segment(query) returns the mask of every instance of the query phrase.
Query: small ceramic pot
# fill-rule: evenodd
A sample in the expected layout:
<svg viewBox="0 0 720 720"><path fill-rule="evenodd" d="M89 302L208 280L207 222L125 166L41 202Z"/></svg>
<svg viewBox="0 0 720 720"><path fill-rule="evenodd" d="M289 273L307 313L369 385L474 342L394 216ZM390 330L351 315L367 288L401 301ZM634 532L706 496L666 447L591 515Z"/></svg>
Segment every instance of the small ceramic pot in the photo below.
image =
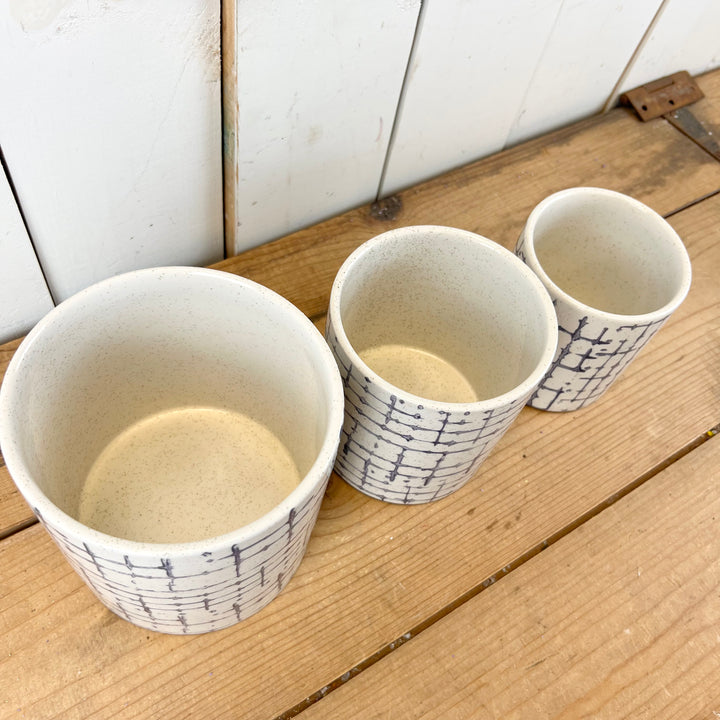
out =
<svg viewBox="0 0 720 720"><path fill-rule="evenodd" d="M582 408L599 399L683 301L689 291L691 280L691 263L682 241L666 220L639 201L617 192L599 188L579 187L558 192L545 199L532 211L516 246L516 253L538 276L552 297L558 318L559 334L558 348L551 367L529 402L532 407L554 411L568 411Z"/></svg>
<svg viewBox="0 0 720 720"><path fill-rule="evenodd" d="M298 309L266 287L224 272L194 268L160 268L123 274L82 291L50 312L27 336L11 361L0 392L0 441L5 461L18 488L73 567L108 608L138 626L168 633L199 633L226 627L255 613L273 599L289 581L303 557L335 458L343 413L342 387L336 364L320 333ZM130 509L150 527L167 525L172 538L176 527L204 512L208 515L207 535L187 541L147 542L106 533L79 520L89 478L104 451L129 428L184 407L241 415L276 438L297 470L297 485L262 515L241 526L215 530L213 516L228 502L206 471L206 464L216 468L229 444L223 433L198 448L198 457L189 457L176 487L171 473L161 493L153 485L164 469L153 464L144 485L155 499ZM125 472L121 469L104 482L123 483ZM127 499L119 490L115 506L119 514ZM188 441L206 431L201 415L197 432L188 434ZM181 500L188 506L176 513Z"/></svg>
<svg viewBox="0 0 720 720"><path fill-rule="evenodd" d="M557 342L556 318L550 298L536 276L513 254L492 241L466 231L446 227L422 226L393 230L366 242L347 259L334 279L325 334L339 366L345 389L345 418L335 471L350 485L375 498L396 503L424 503L447 496L467 482L516 417L549 367Z"/></svg>

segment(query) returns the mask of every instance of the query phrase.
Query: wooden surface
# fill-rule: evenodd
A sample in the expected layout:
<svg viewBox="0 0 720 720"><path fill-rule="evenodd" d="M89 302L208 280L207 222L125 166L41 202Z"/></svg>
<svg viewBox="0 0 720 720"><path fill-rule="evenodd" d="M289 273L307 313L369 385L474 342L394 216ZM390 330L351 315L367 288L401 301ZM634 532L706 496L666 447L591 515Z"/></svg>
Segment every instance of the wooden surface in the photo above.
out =
<svg viewBox="0 0 720 720"><path fill-rule="evenodd" d="M720 567L717 536L720 519L720 440L715 439L694 451L648 482L461 607L307 711L308 720L322 718L405 719L416 718L600 718L717 717L720 712L720 602Z"/></svg>
<svg viewBox="0 0 720 720"><path fill-rule="evenodd" d="M631 193L667 215L685 241L693 261L694 283L685 303L602 401L576 414L551 414L526 408L473 480L446 500L423 507L399 507L370 500L333 476L303 564L284 592L259 614L228 630L198 637L167 637L133 627L103 608L70 568L12 490L0 467L0 519L6 535L0 545L0 717L136 718L157 717L270 718L305 713L322 717L472 717L551 717L714 717L720 698L718 619L718 445L710 430L720 423L720 325L720 164L662 119L643 124L621 108L403 192L403 209L394 221L380 221L365 207L220 264L281 291L321 324L334 271L356 245L388 227L429 222L469 228L511 247L532 205L554 189L580 184L605 186ZM699 118L720 120L720 72L700 79L707 97L692 108ZM2 346L0 358L8 360L15 346Z"/></svg>

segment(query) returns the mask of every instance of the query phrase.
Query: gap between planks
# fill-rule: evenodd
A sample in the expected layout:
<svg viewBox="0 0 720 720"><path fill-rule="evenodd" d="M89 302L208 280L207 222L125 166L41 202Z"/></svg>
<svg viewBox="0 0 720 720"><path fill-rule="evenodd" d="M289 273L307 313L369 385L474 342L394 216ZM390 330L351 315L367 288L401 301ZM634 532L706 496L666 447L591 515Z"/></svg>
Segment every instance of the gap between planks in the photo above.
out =
<svg viewBox="0 0 720 720"><path fill-rule="evenodd" d="M717 189L693 200L663 215L666 220L694 206L719 194L720 194L720 189Z"/></svg>
<svg viewBox="0 0 720 720"><path fill-rule="evenodd" d="M544 540L529 549L505 566L443 608L437 611L399 637L379 649L370 656L293 707L276 717L276 720L290 720L382 659L411 639L417 636L497 582L599 514L720 433L720 421L712 427L635 479L620 490L614 493Z"/></svg>
<svg viewBox="0 0 720 720"><path fill-rule="evenodd" d="M11 526L0 532L0 541L1 541L13 535L37 524L38 522L37 518L33 515L33 516Z"/></svg>

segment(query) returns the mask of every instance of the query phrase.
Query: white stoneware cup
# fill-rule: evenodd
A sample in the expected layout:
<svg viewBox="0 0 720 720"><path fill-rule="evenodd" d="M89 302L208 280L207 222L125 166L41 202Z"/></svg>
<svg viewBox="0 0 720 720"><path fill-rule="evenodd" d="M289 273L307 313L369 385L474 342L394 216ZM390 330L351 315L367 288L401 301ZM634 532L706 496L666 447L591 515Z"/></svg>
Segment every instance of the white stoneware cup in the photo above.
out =
<svg viewBox="0 0 720 720"><path fill-rule="evenodd" d="M552 297L558 318L559 344L552 366L529 402L532 407L554 411L569 411L588 406L602 395L686 297L691 283L691 263L682 241L666 220L639 201L612 190L587 187L579 187L561 191L548 197L533 209L516 246L516 253L539 277Z"/></svg>
<svg viewBox="0 0 720 720"><path fill-rule="evenodd" d="M395 503L418 504L444 497L466 484L521 410L550 365L557 342L556 322L551 300L536 276L513 254L496 243L465 230L435 226L415 226L389 231L363 244L345 261L333 283L325 336L338 362L345 389L345 418L335 471L352 486L375 498Z"/></svg>
<svg viewBox="0 0 720 720"><path fill-rule="evenodd" d="M302 559L335 460L343 414L343 390L336 364L321 334L297 308L264 286L224 272L195 268L160 268L126 273L88 288L59 305L32 330L13 357L0 391L0 441L4 458L18 488L73 567L108 608L138 626L167 633L200 633L229 626L261 609L285 587ZM121 469L103 480L122 485L140 449L157 453L147 461L149 474L141 483L148 502L136 496L128 517L122 514L129 496L119 489L110 504L110 521L145 522L149 531L166 527L170 541L146 541L110 534L78 520L94 468L112 443L139 428L146 428L126 450ZM288 459L298 477L286 494L246 524L234 526L234 512L245 509L239 487L254 487L256 477L239 469L243 461L256 459L256 449L268 467ZM152 435L167 419L190 418L192 428L180 438ZM228 418L246 422L235 435L226 435ZM182 540L192 525L195 539ZM270 436L280 445L261 445ZM179 463L175 453L186 453Z"/></svg>

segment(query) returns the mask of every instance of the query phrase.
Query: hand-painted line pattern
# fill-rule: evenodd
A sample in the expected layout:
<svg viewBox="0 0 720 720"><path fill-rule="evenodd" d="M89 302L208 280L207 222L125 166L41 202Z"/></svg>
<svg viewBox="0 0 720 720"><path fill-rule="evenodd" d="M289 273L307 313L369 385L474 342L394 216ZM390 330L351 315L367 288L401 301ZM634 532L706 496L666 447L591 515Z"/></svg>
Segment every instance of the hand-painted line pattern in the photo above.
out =
<svg viewBox="0 0 720 720"><path fill-rule="evenodd" d="M550 410L568 410L582 408L597 399L619 375L663 324L665 320L636 325L623 325L611 328L584 315L577 320L559 318L559 345L555 358L547 374L528 402L535 408Z"/></svg>
<svg viewBox="0 0 720 720"><path fill-rule="evenodd" d="M340 347L328 319L326 335L339 366L345 389L345 418L335 469L342 478L358 489L378 499L405 504L426 502L446 496L461 487L475 472L527 401L527 396L520 398L504 409L477 413L434 410L407 402L381 389L352 364Z"/></svg>
<svg viewBox="0 0 720 720"><path fill-rule="evenodd" d="M601 396L663 324L666 319L650 323L613 325L586 315L578 317L575 311L565 307L563 301L553 297L558 319L559 343L554 360L548 372L528 403L535 408L549 410L573 410L585 407ZM523 232L515 250L516 255L527 264L524 246L526 238Z"/></svg>
<svg viewBox="0 0 720 720"><path fill-rule="evenodd" d="M89 543L76 541L45 522L36 508L37 514L71 565L107 607L131 622L149 629L173 633L198 633L223 628L251 615L270 602L287 583L295 572L303 556L319 510L325 488L323 483L304 504L290 511L285 521L263 537L247 544L235 544L220 553L203 552L187 557L147 557L115 554L92 547Z"/></svg>

